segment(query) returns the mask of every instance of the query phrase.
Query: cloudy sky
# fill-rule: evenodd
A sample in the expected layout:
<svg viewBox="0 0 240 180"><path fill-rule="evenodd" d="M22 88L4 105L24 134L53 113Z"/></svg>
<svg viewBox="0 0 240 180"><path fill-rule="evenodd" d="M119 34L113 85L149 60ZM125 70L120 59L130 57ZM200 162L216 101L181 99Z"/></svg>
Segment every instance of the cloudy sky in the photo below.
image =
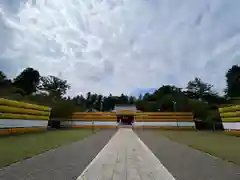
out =
<svg viewBox="0 0 240 180"><path fill-rule="evenodd" d="M221 92L225 86L225 72L234 64L240 64L240 21L239 0L105 0L0 0L0 70L4 71L9 77L14 77L26 67L32 67L38 69L42 75L55 75L67 80L72 86L69 94L85 93L89 91L99 93L107 94L111 93L115 95L122 93L130 94L150 88L157 88L164 84L173 84L180 87L184 87L188 81L197 76L203 80L214 85L217 91Z"/></svg>

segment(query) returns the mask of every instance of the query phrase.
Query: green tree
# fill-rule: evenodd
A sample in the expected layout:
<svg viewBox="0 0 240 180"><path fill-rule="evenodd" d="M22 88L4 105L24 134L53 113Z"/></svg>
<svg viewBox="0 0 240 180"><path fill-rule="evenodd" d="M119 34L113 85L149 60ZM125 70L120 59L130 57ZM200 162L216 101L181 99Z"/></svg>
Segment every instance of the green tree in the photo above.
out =
<svg viewBox="0 0 240 180"><path fill-rule="evenodd" d="M205 96L213 95L215 94L212 90L213 85L203 82L200 78L196 78L193 80L188 82L187 87L187 91L186 93L189 98L198 99L204 99Z"/></svg>
<svg viewBox="0 0 240 180"><path fill-rule="evenodd" d="M39 89L45 91L47 91L51 97L53 97L55 99L61 99L64 94L66 94L67 90L70 89L70 85L68 84L66 80L63 80L57 77L53 76L49 76L45 77L41 77L40 80L41 81L40 84Z"/></svg>
<svg viewBox="0 0 240 180"><path fill-rule="evenodd" d="M98 96L99 95L95 93L93 94L90 92L88 92L86 96L87 97L86 100L86 106L88 109L93 108L99 110L100 108L99 109L99 104L98 99L99 101Z"/></svg>
<svg viewBox="0 0 240 180"><path fill-rule="evenodd" d="M90 101L91 99L90 104L90 108L93 108L99 110L100 109L98 103L98 96L95 92L94 94L91 94L91 98Z"/></svg>
<svg viewBox="0 0 240 180"><path fill-rule="evenodd" d="M0 85L1 87L6 86L11 84L11 80L6 78L8 77L1 71L0 72Z"/></svg>
<svg viewBox="0 0 240 180"><path fill-rule="evenodd" d="M106 110L113 110L115 105L116 103L117 105L117 101L116 97L112 96L111 92L108 97L106 99L107 103L106 104ZM105 106L105 101L104 103L104 108Z"/></svg>
<svg viewBox="0 0 240 180"><path fill-rule="evenodd" d="M0 73L0 82L4 82L2 81L6 80L6 76L1 70Z"/></svg>
<svg viewBox="0 0 240 180"><path fill-rule="evenodd" d="M240 97L240 66L236 65L235 65L231 67L226 74L227 86L226 90L225 91L227 96L231 98L233 98Z"/></svg>
<svg viewBox="0 0 240 180"><path fill-rule="evenodd" d="M0 96L3 97L7 97L12 96L13 93L16 92L17 88L16 88L10 85L12 84L12 83L10 79L7 79L7 77L1 70L0 72Z"/></svg>
<svg viewBox="0 0 240 180"><path fill-rule="evenodd" d="M205 102L194 99L189 99L189 104L193 113L195 118L203 120L206 120L208 116L209 106L209 104Z"/></svg>
<svg viewBox="0 0 240 180"><path fill-rule="evenodd" d="M118 104L129 104L128 100L129 100L128 96L127 96L123 94L120 95L122 96L115 98L118 99Z"/></svg>
<svg viewBox="0 0 240 180"><path fill-rule="evenodd" d="M86 109L86 99L82 96L84 95L78 95L74 97L73 96L72 100L77 108L78 110L76 111L85 111Z"/></svg>
<svg viewBox="0 0 240 180"><path fill-rule="evenodd" d="M136 102L136 98L134 96L130 96L128 101L130 105L131 104L135 104Z"/></svg>
<svg viewBox="0 0 240 180"><path fill-rule="evenodd" d="M159 100L166 95L170 95L169 94L176 96L180 93L181 93L181 88L176 87L176 86L165 85L161 87L157 90L151 95L149 96L153 96L149 98L152 100L156 100L155 101Z"/></svg>
<svg viewBox="0 0 240 180"><path fill-rule="evenodd" d="M57 102L52 105L51 114L51 119L65 119L65 120L69 119L69 118L75 110L76 106L75 107L74 101L66 100L60 99L62 100L58 100Z"/></svg>
<svg viewBox="0 0 240 180"><path fill-rule="evenodd" d="M167 111L172 112L170 111L175 111L174 107L175 109L174 103L175 99L173 95L171 94L167 94L165 95L159 100L158 101L158 108L156 109L160 109L162 111Z"/></svg>
<svg viewBox="0 0 240 180"><path fill-rule="evenodd" d="M14 80L13 84L14 86L23 90L25 95L28 95L33 93L37 91L37 87L40 81L40 75L38 71L32 68L27 68L21 72Z"/></svg>

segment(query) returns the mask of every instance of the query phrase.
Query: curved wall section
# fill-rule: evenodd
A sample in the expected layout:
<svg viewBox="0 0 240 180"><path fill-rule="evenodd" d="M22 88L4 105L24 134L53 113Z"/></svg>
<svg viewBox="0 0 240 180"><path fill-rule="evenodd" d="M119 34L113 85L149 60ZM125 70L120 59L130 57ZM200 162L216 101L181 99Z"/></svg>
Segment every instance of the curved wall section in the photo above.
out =
<svg viewBox="0 0 240 180"><path fill-rule="evenodd" d="M47 129L48 122L50 115L50 110L52 110L48 107L16 101L9 100L1 98L0 99L0 135L3 134L7 134L23 132L29 132L42 131Z"/></svg>
<svg viewBox="0 0 240 180"><path fill-rule="evenodd" d="M229 133L238 134L240 134L240 105L234 105L232 106L225 107L223 108L219 108L219 110L223 125L225 131Z"/></svg>

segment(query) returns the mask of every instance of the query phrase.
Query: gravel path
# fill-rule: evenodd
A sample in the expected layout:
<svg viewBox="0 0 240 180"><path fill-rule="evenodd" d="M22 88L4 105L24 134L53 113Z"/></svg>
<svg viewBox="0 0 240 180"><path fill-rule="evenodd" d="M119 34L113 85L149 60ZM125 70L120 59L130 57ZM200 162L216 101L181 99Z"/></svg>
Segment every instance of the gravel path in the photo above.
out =
<svg viewBox="0 0 240 180"><path fill-rule="evenodd" d="M168 170L177 180L240 180L240 167L234 164L225 161L189 147L185 145L174 142L166 138L160 136L156 136L153 131L145 130L137 130L136 132L141 139L152 151L159 159L161 162Z"/></svg>
<svg viewBox="0 0 240 180"><path fill-rule="evenodd" d="M107 143L116 131L117 130L109 130L111 129L101 131L81 141L74 143L70 145L61 147L33 157L29 159L19 162L7 167L0 170L0 179L3 180L73 180L77 180L76 179L90 162Z"/></svg>

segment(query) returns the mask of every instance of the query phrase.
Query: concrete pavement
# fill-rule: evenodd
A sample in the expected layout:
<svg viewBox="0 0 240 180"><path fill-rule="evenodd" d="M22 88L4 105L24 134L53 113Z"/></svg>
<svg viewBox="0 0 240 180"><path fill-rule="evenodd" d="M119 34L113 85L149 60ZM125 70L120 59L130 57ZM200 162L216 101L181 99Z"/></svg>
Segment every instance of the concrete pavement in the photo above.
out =
<svg viewBox="0 0 240 180"><path fill-rule="evenodd" d="M78 178L77 180L155 180L159 179L164 180L174 180L174 178L155 156L149 149L130 128L120 128L117 133L113 136L109 142L100 152L90 164L86 168Z"/></svg>

